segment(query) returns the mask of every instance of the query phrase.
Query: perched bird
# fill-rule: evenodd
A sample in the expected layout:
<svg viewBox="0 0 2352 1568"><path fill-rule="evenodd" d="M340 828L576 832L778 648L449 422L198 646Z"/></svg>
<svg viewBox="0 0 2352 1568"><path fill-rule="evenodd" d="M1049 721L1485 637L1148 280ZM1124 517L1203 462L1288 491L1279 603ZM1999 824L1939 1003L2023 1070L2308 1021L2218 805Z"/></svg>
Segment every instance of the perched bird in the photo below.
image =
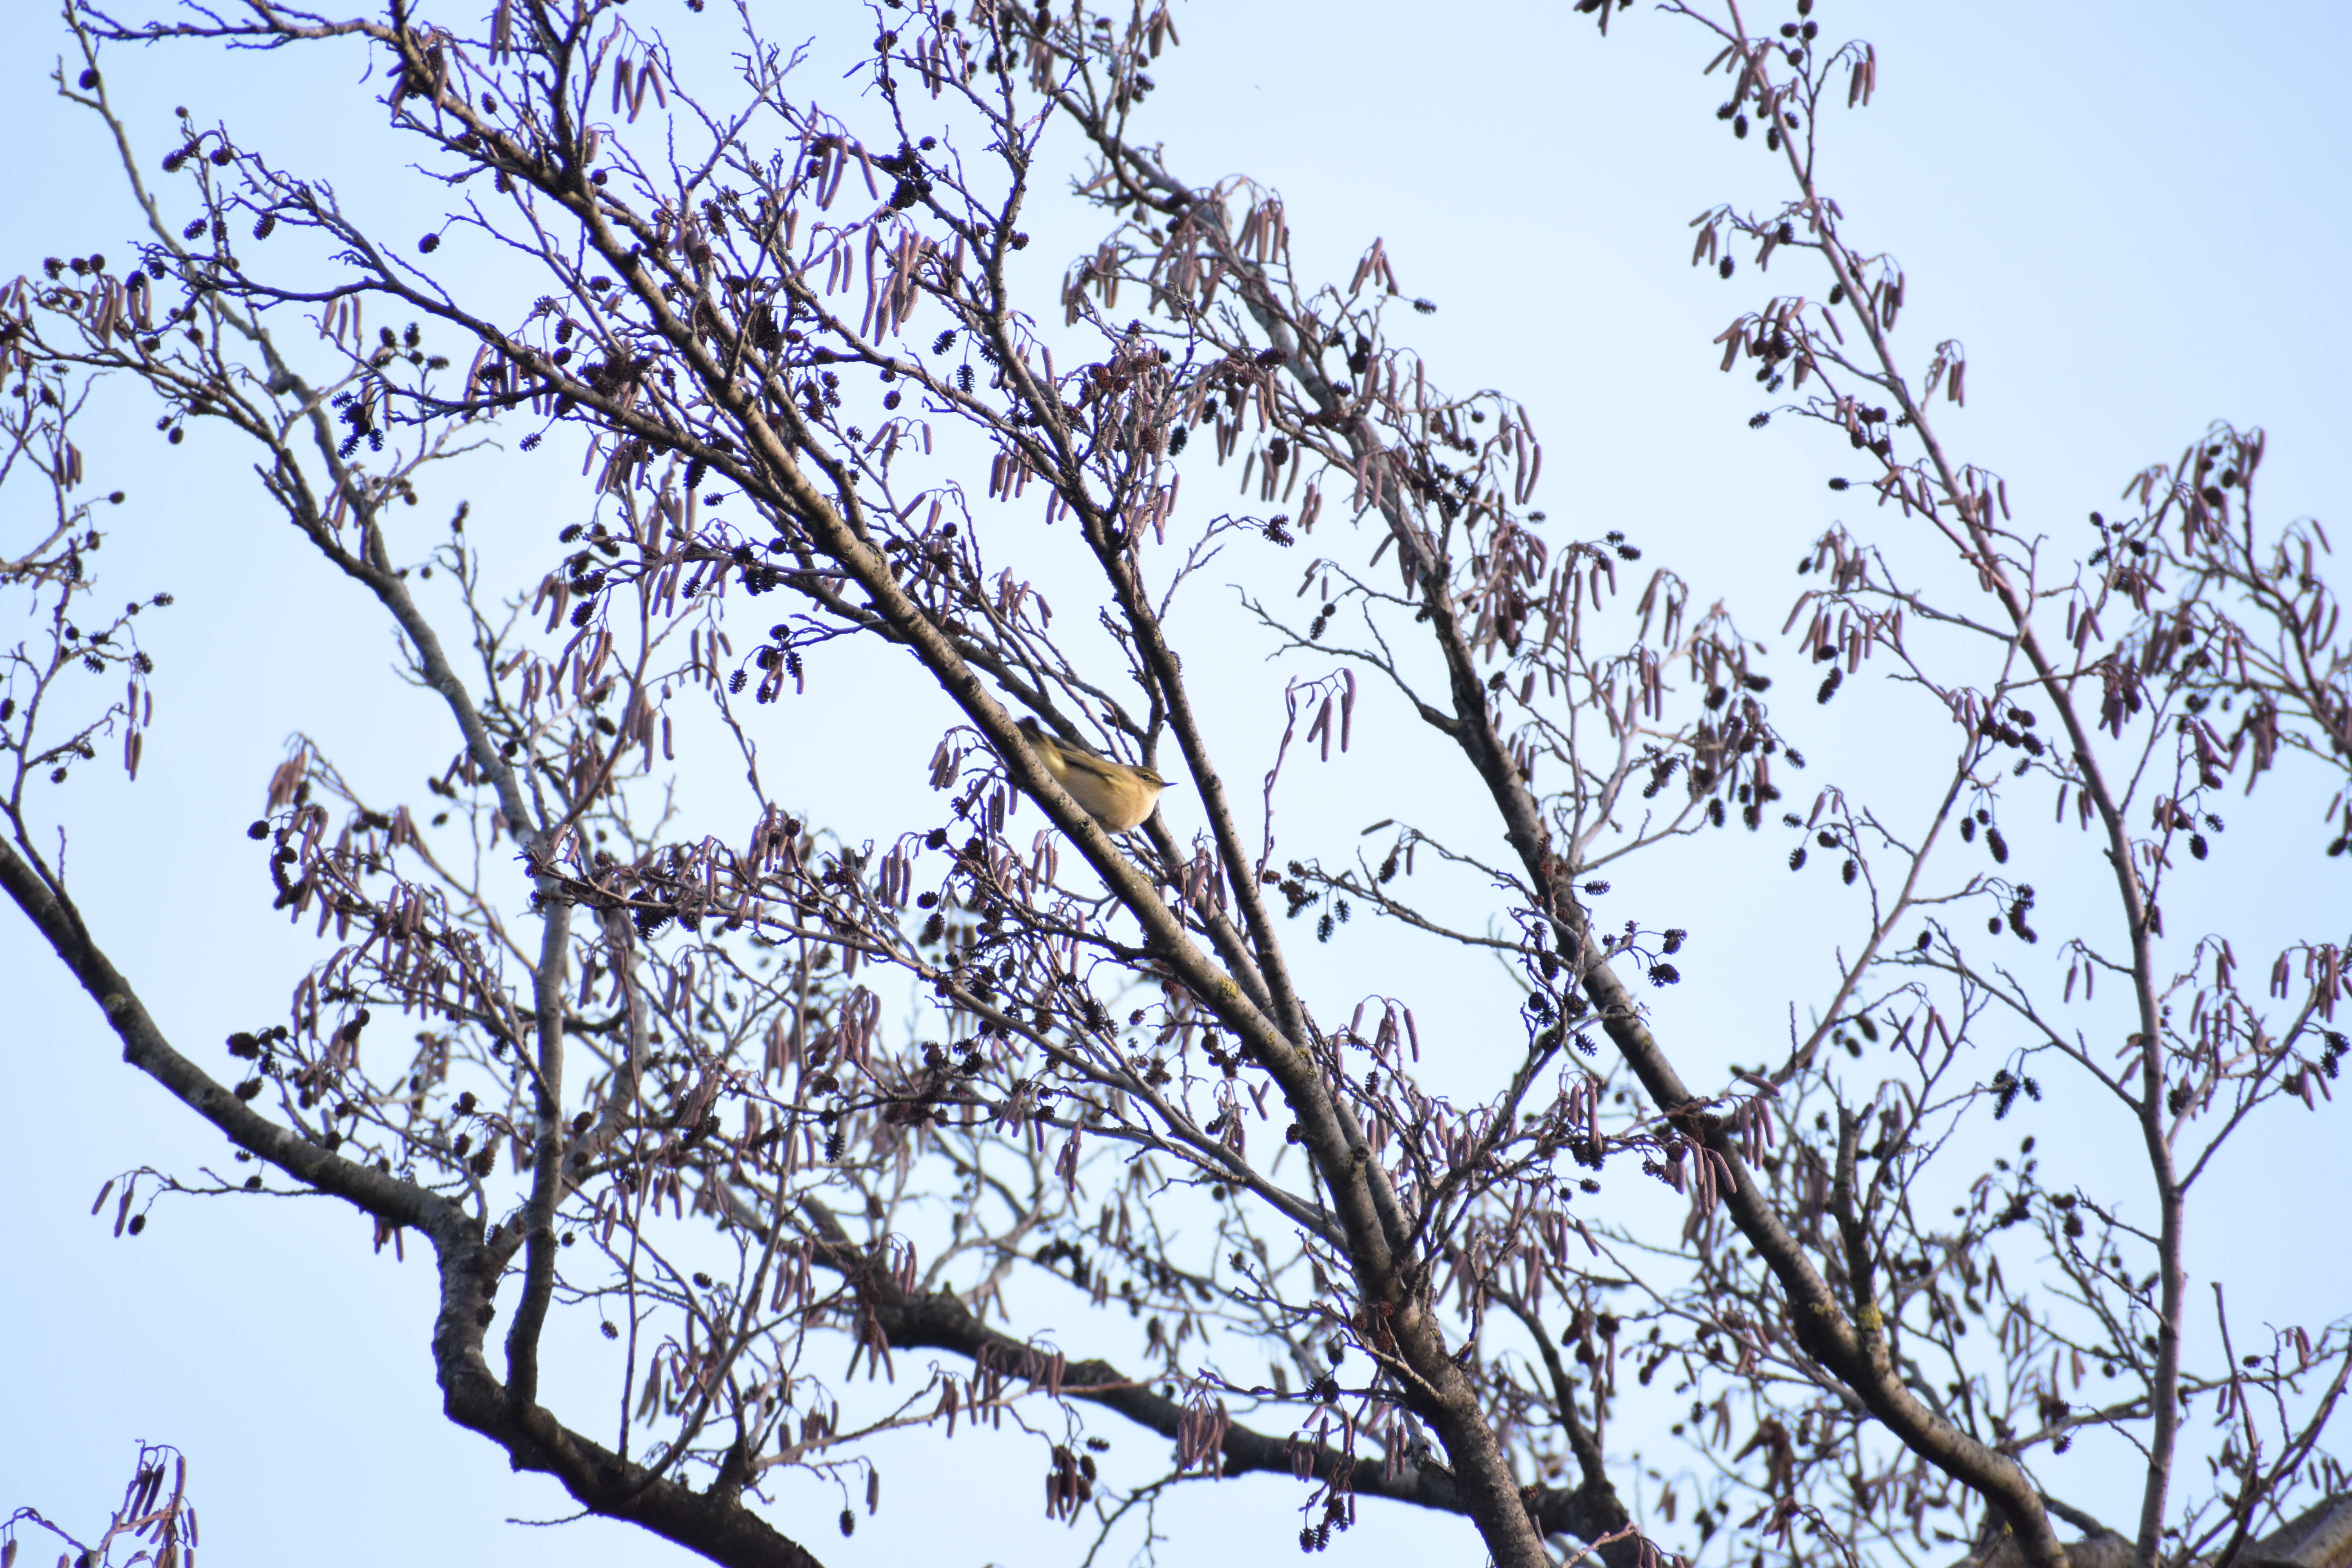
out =
<svg viewBox="0 0 2352 1568"><path fill-rule="evenodd" d="M1132 829L1151 816L1167 781L1150 770L1108 758L1082 742L1046 734L1034 718L1024 718L1019 725L1048 773L1108 833Z"/></svg>

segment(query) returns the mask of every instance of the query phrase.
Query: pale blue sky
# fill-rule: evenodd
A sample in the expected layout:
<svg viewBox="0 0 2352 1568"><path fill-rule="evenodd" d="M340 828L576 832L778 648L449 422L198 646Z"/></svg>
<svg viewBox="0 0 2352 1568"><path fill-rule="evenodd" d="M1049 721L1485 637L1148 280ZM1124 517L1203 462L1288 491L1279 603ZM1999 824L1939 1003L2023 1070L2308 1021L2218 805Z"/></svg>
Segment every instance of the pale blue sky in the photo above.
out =
<svg viewBox="0 0 2352 1568"><path fill-rule="evenodd" d="M2266 506L2336 520L2352 434L2352 309L2344 288L2352 158L2340 65L2352 55L2352 10L2335 5L1825 4L1824 29L1879 46L1876 104L1834 122L1824 182L1859 233L1902 258L1912 279L1903 336L1916 359L1946 335L1968 343L1970 400L1945 436L2007 477L2012 503L2059 536L2219 416L2270 428ZM1526 401L1548 444L1545 505L1580 534L1621 526L1764 634L1779 626L1801 542L1839 511L1819 480L1835 458L1802 430L1745 428L1759 402L1746 376L1717 376L1709 339L1761 291L1687 268L1690 217L1716 202L1775 196L1759 154L1723 135L1696 28L1637 8L1601 42L1567 4L1217 4L1179 8L1185 45L1161 63L1152 110L1173 167L1195 180L1244 169L1285 192L1301 259L1343 276L1364 244L1383 237L1405 289L1443 306L1408 329L1449 384L1500 386ZM113 1243L85 1211L102 1180L141 1162L183 1170L226 1152L121 1061L96 1016L10 911L0 919L0 1188L10 1194L0 1254L0 1500L88 1521L113 1497L142 1436L189 1450L210 1554L239 1562L660 1563L677 1554L617 1525L525 1531L498 1521L559 1510L552 1485L508 1478L489 1447L442 1422L430 1379L428 1271L372 1255L367 1225L326 1203L173 1205L139 1242ZM429 709L380 701L389 632L335 640L356 609L255 518L241 455L162 445L133 410L90 466L132 491L100 562L124 595L171 588L180 607L142 626L160 660L157 727L137 786L93 775L75 784L74 880L105 942L190 1054L212 1061L222 1034L275 1016L304 945L268 920L242 828L290 731L319 732L348 761L450 751ZM0 7L0 138L10 169L0 277L75 251L127 252L131 226L105 149L50 97L44 79L62 37L44 5ZM833 1534L830 1505L779 1521L833 1563L1075 1562L1071 1536L1036 1524L1033 1456L967 1443L892 1458L889 1506L851 1542ZM149 89L152 62L123 55L108 70L154 165L174 101L362 197L374 143L335 128L352 79L245 59ZM1294 1553L1282 1489L1261 1479L1177 1505L1191 1526L1163 1561ZM784 766L780 791L856 838L912 790L936 723L877 780ZM1334 1542L1334 1559L1477 1561L1466 1527L1367 1508L1368 1526ZM2284 1150L2284 1163L2246 1173L2234 1243L2257 1252L2290 1232L2270 1185L2314 1155ZM2342 889L2284 880L2229 916L2280 930L2352 907ZM1056 260L1092 239L1092 216L1034 212L1040 253ZM856 32L862 8L755 6L777 28ZM2280 1301L2326 1319L2345 1310L2347 1280L2296 1275ZM632 20L716 39L724 6L690 19L677 0L638 0ZM415 192L379 200L396 232L425 210ZM953 1463L927 1518L916 1475ZM857 711L856 691L818 691L814 713ZM1769 991L1774 953L1758 951L1741 983ZM529 491L507 480L490 504L525 505ZM1778 1018L1788 986L1756 1004Z"/></svg>

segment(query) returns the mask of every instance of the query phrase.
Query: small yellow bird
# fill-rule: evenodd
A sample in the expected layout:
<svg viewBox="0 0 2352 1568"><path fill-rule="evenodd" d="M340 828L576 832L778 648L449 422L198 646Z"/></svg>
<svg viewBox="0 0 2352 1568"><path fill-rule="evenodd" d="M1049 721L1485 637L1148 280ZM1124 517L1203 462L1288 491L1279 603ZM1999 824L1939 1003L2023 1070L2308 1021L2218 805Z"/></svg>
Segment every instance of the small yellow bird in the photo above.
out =
<svg viewBox="0 0 2352 1568"><path fill-rule="evenodd" d="M1024 718L1019 725L1048 773L1107 832L1121 832L1137 826L1151 816L1168 782L1152 771L1110 759L1082 742L1046 734L1034 718Z"/></svg>

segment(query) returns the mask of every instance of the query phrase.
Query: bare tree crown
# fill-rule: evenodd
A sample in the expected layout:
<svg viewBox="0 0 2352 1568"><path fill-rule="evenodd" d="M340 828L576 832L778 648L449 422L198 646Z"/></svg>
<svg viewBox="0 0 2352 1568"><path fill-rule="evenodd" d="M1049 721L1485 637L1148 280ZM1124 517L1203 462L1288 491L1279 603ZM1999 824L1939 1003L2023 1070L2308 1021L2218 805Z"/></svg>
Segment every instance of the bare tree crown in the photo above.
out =
<svg viewBox="0 0 2352 1568"><path fill-rule="evenodd" d="M1781 200L1701 215L1691 263L1772 280L1715 341L1873 507L1800 550L1796 601L1728 607L1621 531L1580 539L1545 515L1540 409L1446 384L1400 337L1423 311L1381 242L1342 281L1300 276L1281 198L1242 177L1203 186L1136 128L1177 24L1171 11L884 0L848 113L817 109L812 60L741 21L730 79L616 0L499 0L489 16L412 3L341 19L253 1L215 10L66 13L79 58L58 84L114 137L152 231L128 256L56 258L0 293L2 481L50 498L47 537L5 543L0 585L37 614L0 667L1 882L145 1072L231 1138L252 1174L129 1173L100 1198L132 1231L163 1195L291 1187L332 1194L438 1271L433 1365L448 1415L577 1500L725 1564L819 1562L802 1478L836 1488L844 1534L883 1500L871 1438L897 1429L1014 1431L1036 1447L1047 1514L1121 1540L1171 1488L1262 1470L1295 1477L1307 1551L1386 1506L1465 1515L1496 1563L2021 1559L2042 1568L2352 1563L2352 1484L2324 1440L2352 1365L2352 1321L2252 1326L2182 1262L2192 1197L2230 1141L2331 1108L2343 1058L2344 932L2242 958L2176 882L2225 844L2224 789L2335 789L2310 858L2352 843L2352 665L2321 522L2257 510L2263 433L2217 424L2084 524L2040 518L1936 425L1967 393L1963 347L1904 342L1905 272L1833 199L1823 125L1870 102L1875 51L1822 36L1810 0L1759 31L1731 4L1663 6L1706 42L1727 135L1774 166ZM239 444L270 514L386 617L450 728L420 802L296 742L249 831L278 906L319 943L284 1016L203 1050L166 1038L70 898L43 793L106 757L137 773L159 678L136 635L169 595L101 609L97 506L73 427L98 377L141 387L162 435ZM420 236L372 232L316 171L182 110L174 146L135 147L100 68L125 47L324 53L351 44L446 219ZM1727 1004L1743 1068L1706 1083L1646 1002L1704 958L1691 934L1596 913L1680 843L1725 860L1770 836L1789 868L1853 890L1784 994ZM793 692L848 646L884 648L922 695L887 722L936 734L930 815L852 842L794 808ZM1306 984L1296 949L1378 921L1398 952L1475 956L1517 1010L1475 1095L1430 1087L1411 970ZM1452 793L1451 816L1334 842L1279 806L1373 712ZM1227 584L1280 669L1286 721L1262 779L1221 765L1218 713L1263 683L1177 613ZM561 533L461 507L425 542L414 514L459 459L553 466L586 447ZM2137 1153L2108 1186L2054 1191L1989 1127L2050 1093ZM1910 708L1910 757L1883 799L1845 782L1827 704L1876 675ZM542 1394L555 1315L593 1323L620 1358L615 1417ZM1024 214L1038 200L1091 207L1109 231L1039 299ZM2040 1478L2077 1442L2135 1476L2137 1516L2103 1521ZM1637 1518L1615 1423L1670 1424L1684 1466ZM677 784L721 747L750 778L751 821L697 821ZM2040 917L2024 851L2080 920ZM1078 1300L1096 1341L1043 1332ZM1604 36L1628 1L1580 0Z"/></svg>

